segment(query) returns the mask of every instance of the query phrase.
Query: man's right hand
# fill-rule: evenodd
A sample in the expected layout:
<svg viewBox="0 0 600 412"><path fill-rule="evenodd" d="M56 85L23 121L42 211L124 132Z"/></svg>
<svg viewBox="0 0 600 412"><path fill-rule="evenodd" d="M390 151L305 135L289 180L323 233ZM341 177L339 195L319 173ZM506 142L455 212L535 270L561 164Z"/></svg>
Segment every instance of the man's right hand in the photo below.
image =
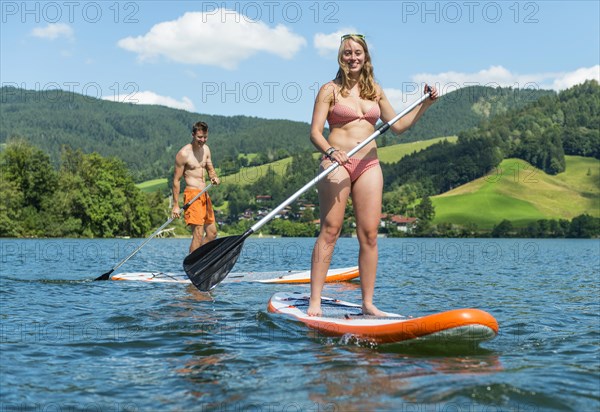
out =
<svg viewBox="0 0 600 412"><path fill-rule="evenodd" d="M179 218L181 213L181 209L177 205L173 207L172 212L172 218Z"/></svg>

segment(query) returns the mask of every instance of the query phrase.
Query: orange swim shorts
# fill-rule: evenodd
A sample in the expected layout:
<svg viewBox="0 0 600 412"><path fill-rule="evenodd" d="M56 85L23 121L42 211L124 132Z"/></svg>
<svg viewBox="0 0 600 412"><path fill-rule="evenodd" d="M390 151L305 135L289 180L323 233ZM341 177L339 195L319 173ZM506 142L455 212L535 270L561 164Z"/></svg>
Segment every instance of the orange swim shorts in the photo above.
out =
<svg viewBox="0 0 600 412"><path fill-rule="evenodd" d="M216 222L215 221L214 210L208 193L205 193L191 204L185 212L184 215L185 221L187 225L204 225ZM194 188L186 188L184 191L184 203L186 203L199 193L202 190Z"/></svg>

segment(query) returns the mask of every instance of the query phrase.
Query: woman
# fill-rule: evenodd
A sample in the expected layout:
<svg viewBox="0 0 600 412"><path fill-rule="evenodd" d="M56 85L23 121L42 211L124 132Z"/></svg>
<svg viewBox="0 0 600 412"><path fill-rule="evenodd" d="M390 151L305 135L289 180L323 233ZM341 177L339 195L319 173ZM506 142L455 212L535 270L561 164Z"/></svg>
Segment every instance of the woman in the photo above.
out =
<svg viewBox="0 0 600 412"><path fill-rule="evenodd" d="M383 178L377 155L377 148L374 140L349 159L347 153L374 132L374 126L379 119L388 123L396 114L381 88L374 80L373 67L364 36L356 34L342 35L338 56L339 69L335 79L321 87L315 101L311 127L311 141L324 155L320 167L322 171L335 161L342 165L319 182L318 187L320 208L321 230L313 250L311 269L311 298L307 313L312 316L321 316L321 296L325 278L337 239L341 231L347 199L351 195L356 220L359 245L359 266L362 295L362 312L367 315L386 316L373 303L373 297L378 259L377 237L382 205ZM437 91L432 87L431 97L390 127L394 133L399 134L410 128L437 98ZM329 124L330 131L329 140L325 139L323 132L326 120Z"/></svg>

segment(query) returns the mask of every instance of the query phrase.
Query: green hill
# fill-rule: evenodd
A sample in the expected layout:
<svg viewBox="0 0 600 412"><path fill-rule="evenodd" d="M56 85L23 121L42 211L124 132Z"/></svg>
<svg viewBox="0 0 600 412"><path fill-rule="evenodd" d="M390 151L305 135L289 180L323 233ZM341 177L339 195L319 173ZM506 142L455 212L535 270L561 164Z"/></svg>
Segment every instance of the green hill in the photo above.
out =
<svg viewBox="0 0 600 412"><path fill-rule="evenodd" d="M433 204L436 210L435 224L444 222L458 224L476 223L480 229L490 229L504 219L512 221L515 226L524 226L529 222L541 219L571 219L578 215L586 213L596 217L600 217L600 161L596 159L576 156L566 156L566 171L557 175L549 175L520 159L504 159L495 171L488 175L432 198Z"/></svg>
<svg viewBox="0 0 600 412"><path fill-rule="evenodd" d="M415 152L418 152L432 145L447 139L448 142L456 142L457 138L456 136L450 136L448 137L441 137L437 138L406 143L396 144L395 145L378 148L378 157L382 163L392 163L398 161L405 156Z"/></svg>
<svg viewBox="0 0 600 412"><path fill-rule="evenodd" d="M266 175L270 167L277 175L282 176L286 173L287 166L291 163L292 157L287 157L282 159L262 165L242 168L239 172L229 175L221 176L222 183L236 184L238 185L245 186L254 183L260 178ZM313 155L314 158L317 155Z"/></svg>
<svg viewBox="0 0 600 412"><path fill-rule="evenodd" d="M430 196L441 194L486 175L497 168L503 159L519 158L555 177L566 170L565 155L600 158L600 86L597 81L590 80L554 95L545 96L524 107L507 111L483 122L475 128L460 132L456 144L443 141L419 152L408 155L397 162L383 165L386 189L408 185L420 187Z"/></svg>
<svg viewBox="0 0 600 412"><path fill-rule="evenodd" d="M459 89L444 95L425 113L418 123L400 137L401 141L411 141L427 139L431 137L456 135L460 132L471 128L485 121L508 112L517 110L545 96L556 96L555 92L550 90L518 89L496 87L472 86Z"/></svg>
<svg viewBox="0 0 600 412"><path fill-rule="evenodd" d="M291 161L292 157L287 157L282 159L262 165L242 168L239 172L233 174L225 175L219 174L223 183L237 184L243 186L251 184L267 173L269 167L282 177ZM382 162L387 163L394 162L411 153L420 151L443 140L447 140L454 143L458 137L450 136L451 137L437 138L414 142L397 144L380 148L378 150L379 157ZM168 178L161 178L143 182L137 185L143 192L151 192L168 189ZM314 153L312 158L318 158L320 154ZM250 154L248 156L250 159L256 155Z"/></svg>
<svg viewBox="0 0 600 412"><path fill-rule="evenodd" d="M96 152L105 157L116 157L124 161L133 174L136 182L165 177L171 168L177 150L190 141L190 126L198 120L206 121L210 128L210 144L215 164L225 170L236 170L248 164L234 164L240 158L240 154L253 153L260 154L258 165L306 150L313 150L309 137L310 125L306 122L297 122L285 120L273 120L244 116L220 116L194 113L162 106L112 102L61 90L35 91L3 86L0 90L0 144L16 137L24 138L50 155L54 164L58 164L62 147L67 146L87 153ZM387 143L423 140L433 137L455 135L509 109L522 106L542 96L555 93L551 91L524 91L476 86L458 90L442 96L413 128L397 138L390 133L385 136ZM247 163L256 159L244 158Z"/></svg>
<svg viewBox="0 0 600 412"><path fill-rule="evenodd" d="M80 149L85 153L96 152L105 157L116 157L124 161L138 182L156 178L163 178L172 168L176 152L191 140L191 126L199 120L206 121L210 127L209 144L217 166L225 162L227 158L237 158L240 153L262 153L267 157L280 158L290 153L303 150L310 146L308 123L280 120L270 120L244 116L219 116L193 113L156 105L138 105L108 101L63 91L39 92L3 86L0 90L0 144L16 137L24 138L50 155L54 163L58 164L62 147L66 145L74 149Z"/></svg>

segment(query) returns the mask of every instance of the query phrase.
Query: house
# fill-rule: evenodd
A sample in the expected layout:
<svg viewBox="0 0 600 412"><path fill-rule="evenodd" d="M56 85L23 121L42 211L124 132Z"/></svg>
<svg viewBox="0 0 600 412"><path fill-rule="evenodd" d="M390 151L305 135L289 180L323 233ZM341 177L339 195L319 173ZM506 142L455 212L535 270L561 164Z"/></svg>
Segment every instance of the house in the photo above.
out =
<svg viewBox="0 0 600 412"><path fill-rule="evenodd" d="M394 215L382 214L381 219L381 226L384 227L395 226L396 230L406 233L411 232L417 222L417 218L412 217L408 217L400 215Z"/></svg>
<svg viewBox="0 0 600 412"><path fill-rule="evenodd" d="M238 220L245 220L252 219L253 215L253 211L250 209L246 209L242 214L238 216Z"/></svg>
<svg viewBox="0 0 600 412"><path fill-rule="evenodd" d="M257 195L255 199L257 203L262 203L269 202L272 200L272 196L270 195Z"/></svg>

